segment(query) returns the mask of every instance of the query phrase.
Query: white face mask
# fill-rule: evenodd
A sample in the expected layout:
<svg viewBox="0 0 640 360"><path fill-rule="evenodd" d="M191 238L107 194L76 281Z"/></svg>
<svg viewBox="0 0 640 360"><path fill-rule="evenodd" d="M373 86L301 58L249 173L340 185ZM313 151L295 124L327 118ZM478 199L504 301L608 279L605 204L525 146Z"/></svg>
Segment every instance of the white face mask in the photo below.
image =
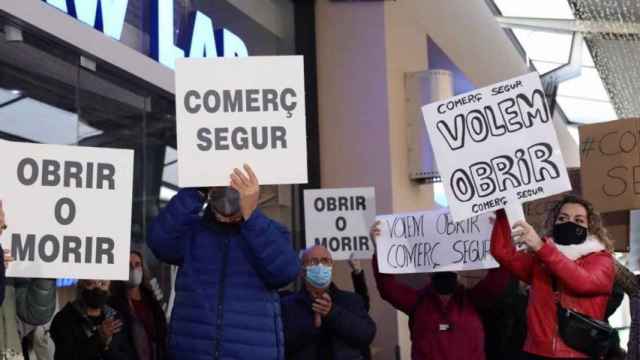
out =
<svg viewBox="0 0 640 360"><path fill-rule="evenodd" d="M137 268L134 270L130 271L129 281L128 282L128 286L131 288L135 288L140 286L142 282L143 277L143 273L141 268Z"/></svg>

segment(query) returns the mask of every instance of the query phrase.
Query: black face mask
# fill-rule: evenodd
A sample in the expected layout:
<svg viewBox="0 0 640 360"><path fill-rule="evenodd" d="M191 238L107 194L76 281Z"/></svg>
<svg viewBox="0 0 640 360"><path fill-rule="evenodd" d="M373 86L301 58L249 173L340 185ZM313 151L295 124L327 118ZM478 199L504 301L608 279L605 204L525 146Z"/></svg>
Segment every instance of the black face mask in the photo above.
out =
<svg viewBox="0 0 640 360"><path fill-rule="evenodd" d="M442 295L451 295L455 290L458 284L457 279L457 274L453 272L443 272L439 273L434 273L431 278L432 287L437 294Z"/></svg>
<svg viewBox="0 0 640 360"><path fill-rule="evenodd" d="M240 211L240 196L238 192L234 189L229 187L219 188L215 189L210 193L208 203L212 210L216 213L225 217L229 217L238 214Z"/></svg>
<svg viewBox="0 0 640 360"><path fill-rule="evenodd" d="M107 291L97 288L92 289L84 289L81 294L82 298L86 305L90 308L96 309L100 309L104 307L108 300L109 295Z"/></svg>
<svg viewBox="0 0 640 360"><path fill-rule="evenodd" d="M554 242L560 245L574 245L584 243L587 237L587 228L572 222L564 222L566 223L555 224L553 230L553 238Z"/></svg>

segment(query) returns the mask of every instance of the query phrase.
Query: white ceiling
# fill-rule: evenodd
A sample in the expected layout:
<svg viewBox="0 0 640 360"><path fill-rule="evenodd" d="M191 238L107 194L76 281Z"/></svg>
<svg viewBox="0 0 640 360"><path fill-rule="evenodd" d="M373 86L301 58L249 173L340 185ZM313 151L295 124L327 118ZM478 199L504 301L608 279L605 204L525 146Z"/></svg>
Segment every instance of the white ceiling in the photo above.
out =
<svg viewBox="0 0 640 360"><path fill-rule="evenodd" d="M583 43L582 71L580 76L560 84L557 95L557 103L571 122L578 123L593 123L614 120L617 115L611 100L587 46ZM514 34L526 52L527 60L532 62L541 75L568 62L571 47L572 35L554 32L513 29ZM556 19L575 19L568 2L563 0L542 0L532 1L510 0L493 0L503 16Z"/></svg>

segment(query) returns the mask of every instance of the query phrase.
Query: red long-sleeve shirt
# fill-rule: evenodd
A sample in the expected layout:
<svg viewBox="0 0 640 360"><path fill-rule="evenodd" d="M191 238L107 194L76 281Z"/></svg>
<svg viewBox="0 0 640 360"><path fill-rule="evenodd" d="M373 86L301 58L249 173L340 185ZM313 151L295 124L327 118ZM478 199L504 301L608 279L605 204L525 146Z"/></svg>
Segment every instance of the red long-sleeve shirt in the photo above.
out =
<svg viewBox="0 0 640 360"><path fill-rule="evenodd" d="M483 324L477 310L478 306L488 305L504 291L509 278L508 273L499 269L490 270L487 276L470 290L459 285L452 297L445 306L439 296L431 289L430 284L421 290L415 289L396 280L394 275L380 273L374 255L373 266L377 287L382 298L396 308L409 316L410 320L409 324L412 342L412 360L451 360L468 359L485 360ZM449 330L441 330L441 326L449 327Z"/></svg>

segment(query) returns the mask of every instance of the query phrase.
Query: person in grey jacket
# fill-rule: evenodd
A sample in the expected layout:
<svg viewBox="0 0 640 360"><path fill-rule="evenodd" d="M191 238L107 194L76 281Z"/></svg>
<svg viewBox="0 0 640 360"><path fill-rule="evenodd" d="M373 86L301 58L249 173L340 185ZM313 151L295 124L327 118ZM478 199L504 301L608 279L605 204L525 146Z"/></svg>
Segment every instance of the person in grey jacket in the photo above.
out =
<svg viewBox="0 0 640 360"><path fill-rule="evenodd" d="M20 360L24 359L18 330L17 319L31 325L41 325L47 323L53 315L56 307L56 294L55 281L47 279L5 279L5 271L11 258L0 248L5 255L5 262L0 262L2 266L0 274L0 286L4 300L0 309L0 360ZM8 228L4 211L2 209L2 203L0 199L0 236Z"/></svg>

